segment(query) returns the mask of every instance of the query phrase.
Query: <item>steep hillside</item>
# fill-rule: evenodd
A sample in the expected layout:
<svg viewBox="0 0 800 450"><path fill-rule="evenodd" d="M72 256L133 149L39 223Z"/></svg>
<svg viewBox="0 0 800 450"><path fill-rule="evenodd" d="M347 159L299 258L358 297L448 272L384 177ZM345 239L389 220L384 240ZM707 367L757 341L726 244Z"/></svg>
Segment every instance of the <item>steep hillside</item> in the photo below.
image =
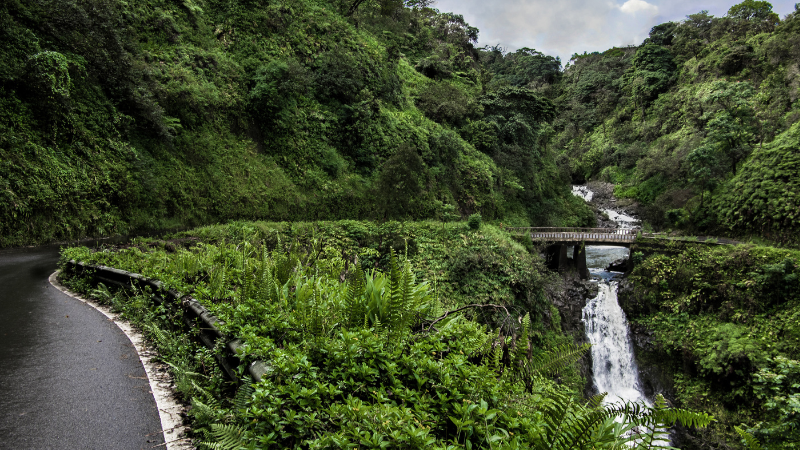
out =
<svg viewBox="0 0 800 450"><path fill-rule="evenodd" d="M441 13L415 1L354 2L307 0L279 3L262 1L226 2L211 0L119 2L107 0L10 0L0 8L0 246L191 225L234 219L436 218L450 221L479 211L486 218L521 224L579 225L592 221L588 211L572 198L551 154L543 147L540 124L555 115L551 102L526 89L488 91L483 84L475 44L478 32L457 15Z"/></svg>
<svg viewBox="0 0 800 450"><path fill-rule="evenodd" d="M749 160L735 176L727 182L714 204L715 212L725 227L735 232L750 232L780 241L798 243L797 231L800 227L800 123L795 123L790 129L778 136L775 140L761 148L757 148Z"/></svg>
<svg viewBox="0 0 800 450"><path fill-rule="evenodd" d="M684 21L657 25L642 45L574 56L561 73L558 60L527 48L505 55L498 49L488 49L484 59L495 74L489 85L525 86L553 101L557 111L549 147L559 153L558 163L577 183L591 178L617 183L616 196L632 198L641 204L645 220L655 228L678 228L736 234L759 234L786 241L799 231L794 212L767 218L752 196L740 192L762 192L756 184L764 174L771 182L769 203L789 204L795 178L752 172L779 159L786 173L796 173L796 166L797 134L787 130L800 120L800 15L797 11L781 20L768 2L748 0L732 7L725 17L713 17L705 11L688 16Z"/></svg>
<svg viewBox="0 0 800 450"><path fill-rule="evenodd" d="M649 373L658 375L660 387L669 392L677 405L704 411L714 415L716 423L704 430L678 430L675 445L683 450L744 448L734 427L739 426L754 434L765 449L795 449L799 447L798 419L800 391L800 368L798 346L800 339L800 279L798 275L800 251L748 245L734 246L701 246L673 247L673 254L655 254L644 259L631 273L627 286L620 294L620 302L632 322L640 365L651 367Z"/></svg>

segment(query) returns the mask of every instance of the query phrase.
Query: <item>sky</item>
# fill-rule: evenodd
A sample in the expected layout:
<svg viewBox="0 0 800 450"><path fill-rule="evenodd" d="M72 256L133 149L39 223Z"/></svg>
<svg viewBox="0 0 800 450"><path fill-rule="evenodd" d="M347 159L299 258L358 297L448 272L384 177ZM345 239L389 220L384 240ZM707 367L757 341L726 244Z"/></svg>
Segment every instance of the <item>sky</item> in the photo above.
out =
<svg viewBox="0 0 800 450"><path fill-rule="evenodd" d="M437 0L433 6L441 11L462 14L467 22L480 30L478 47L499 45L509 51L524 47L533 48L546 54L561 57L562 64L566 64L573 53L603 51L616 46L639 45L648 35L650 29L655 25L669 21L680 21L688 15L704 10L717 17L723 16L738 0ZM781 18L793 11L796 0L772 1L773 9Z"/></svg>

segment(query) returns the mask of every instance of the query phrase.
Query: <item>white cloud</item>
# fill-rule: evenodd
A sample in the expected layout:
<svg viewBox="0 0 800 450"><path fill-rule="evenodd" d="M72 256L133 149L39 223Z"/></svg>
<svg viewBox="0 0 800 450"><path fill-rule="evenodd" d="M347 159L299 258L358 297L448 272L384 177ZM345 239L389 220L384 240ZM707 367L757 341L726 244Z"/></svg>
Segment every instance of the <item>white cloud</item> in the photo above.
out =
<svg viewBox="0 0 800 450"><path fill-rule="evenodd" d="M511 52L522 47L530 47L550 55L559 55L565 64L572 54L606 50L614 46L639 45L653 26L671 20L682 20L686 15L706 10L717 16L724 15L731 5L742 0L477 0L436 0L435 7L441 10L463 14L466 21L480 29L479 46L499 44ZM800 0L771 0L776 12L782 15L794 10L794 3Z"/></svg>
<svg viewBox="0 0 800 450"><path fill-rule="evenodd" d="M636 14L640 12L644 12L653 15L658 14L659 10L657 6L649 3L643 0L627 0L624 4L619 7L621 11L627 14Z"/></svg>

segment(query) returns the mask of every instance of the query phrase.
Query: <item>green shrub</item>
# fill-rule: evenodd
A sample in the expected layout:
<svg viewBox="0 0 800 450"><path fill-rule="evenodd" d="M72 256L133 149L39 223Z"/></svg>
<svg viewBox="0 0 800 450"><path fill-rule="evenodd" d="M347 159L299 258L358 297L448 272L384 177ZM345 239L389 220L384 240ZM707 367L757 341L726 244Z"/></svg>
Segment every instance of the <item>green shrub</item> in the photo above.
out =
<svg viewBox="0 0 800 450"><path fill-rule="evenodd" d="M482 217L480 213L475 213L471 215L470 215L468 219L468 225L470 229L475 230L476 230L480 229L482 221Z"/></svg>
<svg viewBox="0 0 800 450"><path fill-rule="evenodd" d="M668 225L675 227L682 227L688 224L690 216L689 212L682 208L677 209L672 209L665 212L665 220Z"/></svg>

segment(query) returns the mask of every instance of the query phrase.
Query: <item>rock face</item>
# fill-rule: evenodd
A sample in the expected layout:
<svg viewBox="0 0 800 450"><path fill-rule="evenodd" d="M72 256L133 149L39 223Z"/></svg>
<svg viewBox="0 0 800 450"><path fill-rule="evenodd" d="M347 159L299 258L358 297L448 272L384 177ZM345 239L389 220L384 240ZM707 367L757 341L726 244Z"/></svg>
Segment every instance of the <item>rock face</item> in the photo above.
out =
<svg viewBox="0 0 800 450"><path fill-rule="evenodd" d="M621 258L612 262L607 266L605 270L611 272L621 272L626 273L630 268L629 258Z"/></svg>
<svg viewBox="0 0 800 450"><path fill-rule="evenodd" d="M657 394L663 395L671 404L676 405L674 383L668 369L662 364L669 364L664 359L662 353L658 351L653 332L645 326L635 322L635 318L641 315L643 311L636 307L637 303L633 298L633 287L631 281L624 277L619 280L618 289L618 299L620 304L629 320L629 334L634 347L635 358L639 371L639 378L643 393L652 400Z"/></svg>
<svg viewBox="0 0 800 450"><path fill-rule="evenodd" d="M561 282L555 286L551 286L547 293L553 305L559 310L561 327L565 334L572 334L585 340L585 332L582 320L582 310L585 305L588 298L592 298L596 296L598 292L597 284L587 281L582 281L576 272L570 271L561 274Z"/></svg>
<svg viewBox="0 0 800 450"><path fill-rule="evenodd" d="M591 200L587 202L594 211L597 222L597 228L617 228L619 225L608 217L604 210L610 209L627 214L627 215L638 216L638 205L635 201L628 199L616 199L613 195L614 185L610 183L598 181L590 181L585 185L592 193Z"/></svg>
<svg viewBox="0 0 800 450"><path fill-rule="evenodd" d="M638 205L633 199L618 199L613 196L614 185L610 183L598 181L589 181L586 186L593 192L593 195L591 203L597 207L603 209L612 209L629 213L636 213L636 209Z"/></svg>
<svg viewBox="0 0 800 450"><path fill-rule="evenodd" d="M561 274L560 282L549 286L547 296L558 311L559 318L550 318L551 324L555 320L560 322L560 326L564 334L572 335L575 343L580 344L588 342L582 318L582 312L587 300L597 296L598 288L596 283L581 280L578 274L573 271L568 271ZM592 381L593 380L591 357L588 352L579 363L579 368L582 376L588 381L583 393L588 397L596 394Z"/></svg>

